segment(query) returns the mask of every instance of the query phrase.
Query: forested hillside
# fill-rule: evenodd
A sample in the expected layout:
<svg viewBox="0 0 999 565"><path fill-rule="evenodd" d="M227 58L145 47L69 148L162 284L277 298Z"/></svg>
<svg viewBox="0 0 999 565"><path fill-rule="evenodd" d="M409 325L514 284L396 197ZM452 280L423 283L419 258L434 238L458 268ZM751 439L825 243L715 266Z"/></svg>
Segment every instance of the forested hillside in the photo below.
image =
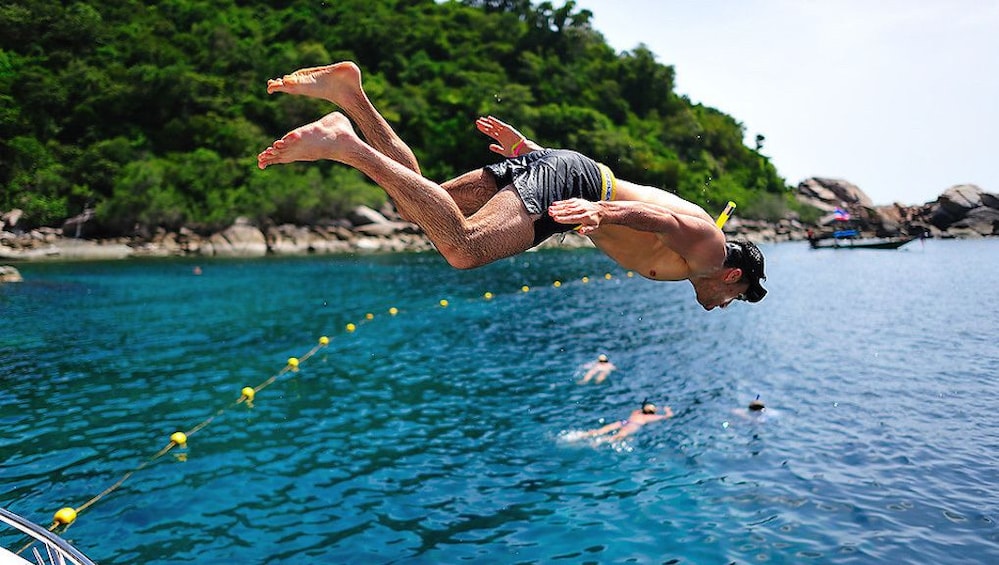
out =
<svg viewBox="0 0 999 565"><path fill-rule="evenodd" d="M265 80L301 68L350 58L361 66L370 97L417 154L426 175L439 181L496 159L472 124L477 116L493 113L544 145L574 148L612 166L618 176L670 190L718 212L728 199L739 201L741 215L763 217L781 214L788 202L786 183L757 148L746 148L738 119L690 101L674 92L675 71L640 46L628 53L615 53L591 25L591 14L571 2L534 4L527 0L470 0L439 3L432 0L239 0L92 1L14 0L0 6L0 210L23 208L26 226L56 225L90 207L105 234L128 234L157 227L213 230L241 215L263 222L310 224L333 216L358 203L378 204L385 196L368 179L346 167L331 163L256 169L255 154L289 129L314 120L333 109L325 102L265 93Z"/></svg>

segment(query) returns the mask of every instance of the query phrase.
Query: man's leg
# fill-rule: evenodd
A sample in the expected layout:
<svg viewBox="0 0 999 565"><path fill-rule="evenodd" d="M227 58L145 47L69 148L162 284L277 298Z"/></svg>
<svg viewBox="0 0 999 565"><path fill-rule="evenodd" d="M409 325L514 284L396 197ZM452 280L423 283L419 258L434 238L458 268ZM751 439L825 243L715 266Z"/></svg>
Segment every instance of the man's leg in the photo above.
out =
<svg viewBox="0 0 999 565"><path fill-rule="evenodd" d="M340 107L346 115L352 119L369 144L387 156L415 172L420 173L420 168L413 152L398 136L373 105L363 89L360 70L354 62L346 61L330 65L301 69L280 78L268 80L267 93L282 92L322 99L333 103Z"/></svg>
<svg viewBox="0 0 999 565"><path fill-rule="evenodd" d="M371 102L363 89L360 69L352 62L347 61L325 66L301 69L283 77L269 80L267 84L267 93L282 92L327 100L339 106L355 123L369 144L382 153L417 173L422 173L411 149L405 144ZM445 183L441 186L450 193L466 217L478 211L499 190L491 176L481 170L471 172ZM400 210L402 216L412 220L404 211Z"/></svg>
<svg viewBox="0 0 999 565"><path fill-rule="evenodd" d="M462 269L473 268L527 250L533 243L533 222L518 194L510 187L497 192L477 211L467 218L447 190L380 152L360 139L354 132L349 121L344 115L334 112L313 123L293 130L258 155L259 168L297 161L333 160L354 167L376 182L394 199L402 212L420 226L452 266Z"/></svg>

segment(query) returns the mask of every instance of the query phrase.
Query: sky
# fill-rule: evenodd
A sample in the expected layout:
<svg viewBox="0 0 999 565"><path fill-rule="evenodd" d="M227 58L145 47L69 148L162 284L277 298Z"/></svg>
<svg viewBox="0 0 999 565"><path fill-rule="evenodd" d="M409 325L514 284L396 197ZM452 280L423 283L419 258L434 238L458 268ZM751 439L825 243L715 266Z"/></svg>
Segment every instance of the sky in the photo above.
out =
<svg viewBox="0 0 999 565"><path fill-rule="evenodd" d="M645 43L661 63L675 67L677 93L726 113L745 125L747 146L754 147L757 133L765 137L763 150L791 186L809 177L833 177L854 183L878 205L897 203L912 205L934 201L947 187L973 183L987 192L999 193L999 0L576 0L576 7L593 12L592 26L620 53Z"/></svg>

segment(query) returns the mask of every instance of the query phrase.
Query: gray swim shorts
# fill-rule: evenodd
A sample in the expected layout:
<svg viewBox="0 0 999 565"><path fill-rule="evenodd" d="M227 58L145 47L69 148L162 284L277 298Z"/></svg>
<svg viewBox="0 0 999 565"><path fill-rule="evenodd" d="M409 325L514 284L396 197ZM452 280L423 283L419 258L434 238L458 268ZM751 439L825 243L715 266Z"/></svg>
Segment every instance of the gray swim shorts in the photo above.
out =
<svg viewBox="0 0 999 565"><path fill-rule="evenodd" d="M523 201L529 214L541 216L534 223L534 245L538 245L553 234L569 231L578 226L556 223L548 213L548 207L554 202L571 198L582 198L593 202L613 199L615 182L610 169L575 151L544 149L483 167L495 177L499 187L513 185Z"/></svg>

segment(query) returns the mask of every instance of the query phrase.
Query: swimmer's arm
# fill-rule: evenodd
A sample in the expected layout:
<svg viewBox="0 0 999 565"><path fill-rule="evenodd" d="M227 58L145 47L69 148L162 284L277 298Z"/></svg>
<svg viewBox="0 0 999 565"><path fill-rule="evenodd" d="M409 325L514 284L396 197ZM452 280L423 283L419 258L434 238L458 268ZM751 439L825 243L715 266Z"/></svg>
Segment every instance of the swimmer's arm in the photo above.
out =
<svg viewBox="0 0 999 565"><path fill-rule="evenodd" d="M528 139L513 127L492 116L479 117L476 121L476 129L498 142L489 146L490 150L506 157L520 156L534 151L543 149L543 147Z"/></svg>

